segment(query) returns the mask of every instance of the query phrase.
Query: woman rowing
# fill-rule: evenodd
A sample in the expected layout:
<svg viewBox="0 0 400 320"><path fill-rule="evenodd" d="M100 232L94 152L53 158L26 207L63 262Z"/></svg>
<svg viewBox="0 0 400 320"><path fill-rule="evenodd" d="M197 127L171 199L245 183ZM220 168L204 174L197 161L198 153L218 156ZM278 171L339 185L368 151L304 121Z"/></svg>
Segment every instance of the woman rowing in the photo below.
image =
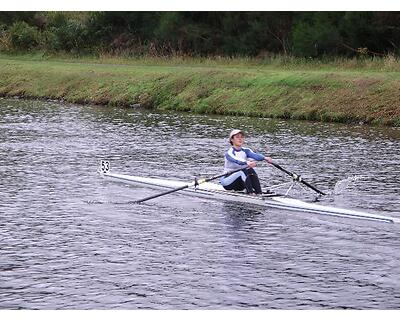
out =
<svg viewBox="0 0 400 320"><path fill-rule="evenodd" d="M256 161L262 161L264 160L271 163L272 159L261 154L253 152L250 148L243 147L244 141L244 132L240 130L236 129L231 131L229 138L229 142L232 146L225 152L225 163L224 172L228 172L243 167L243 170L234 173L227 176L222 177L220 181L222 186L227 190L232 190L241 191L245 189L247 193L251 195L258 194L262 194L260 183L257 175L254 169L256 166Z"/></svg>

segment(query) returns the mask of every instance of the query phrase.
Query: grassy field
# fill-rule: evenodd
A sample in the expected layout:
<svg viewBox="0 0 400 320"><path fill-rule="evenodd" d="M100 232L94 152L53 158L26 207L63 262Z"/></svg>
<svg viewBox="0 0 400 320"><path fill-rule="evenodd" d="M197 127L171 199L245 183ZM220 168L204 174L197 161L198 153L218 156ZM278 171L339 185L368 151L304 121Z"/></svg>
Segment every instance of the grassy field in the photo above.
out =
<svg viewBox="0 0 400 320"><path fill-rule="evenodd" d="M128 59L111 57L74 59L69 57L52 58L39 56L9 56L1 55L0 60L0 95L57 99L75 103L126 106L138 106L163 110L174 110L207 113L324 121L331 122L358 122L396 126L400 126L400 63L394 58L381 59L376 61L340 60L325 62L278 58L267 60L216 58L212 59L176 58L170 59L154 58Z"/></svg>

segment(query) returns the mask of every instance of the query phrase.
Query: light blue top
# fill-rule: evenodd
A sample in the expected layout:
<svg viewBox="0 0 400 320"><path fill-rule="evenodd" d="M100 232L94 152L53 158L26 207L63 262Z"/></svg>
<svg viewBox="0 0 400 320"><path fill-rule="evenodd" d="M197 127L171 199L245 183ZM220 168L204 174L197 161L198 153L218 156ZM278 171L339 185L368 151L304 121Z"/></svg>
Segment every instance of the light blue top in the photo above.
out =
<svg viewBox="0 0 400 320"><path fill-rule="evenodd" d="M261 161L265 159L265 156L259 153L257 153L253 152L250 148L247 148L243 147L239 149L235 149L232 145L225 153L225 161L224 172L228 172L237 169L246 165L248 160L252 160Z"/></svg>

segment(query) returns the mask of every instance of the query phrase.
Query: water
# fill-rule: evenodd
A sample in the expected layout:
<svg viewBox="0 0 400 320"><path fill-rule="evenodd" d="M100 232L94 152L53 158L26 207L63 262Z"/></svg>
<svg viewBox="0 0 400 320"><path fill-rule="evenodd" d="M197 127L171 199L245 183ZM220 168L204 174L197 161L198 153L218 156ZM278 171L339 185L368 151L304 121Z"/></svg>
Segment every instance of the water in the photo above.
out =
<svg viewBox="0 0 400 320"><path fill-rule="evenodd" d="M176 194L166 196L141 205L122 203L152 194L158 191L104 181L96 173L99 159L109 159L115 172L189 180L198 174L213 175L221 171L230 128L243 128L247 133L247 144L257 151L267 152L275 161L325 191L332 191L338 181L349 178L345 192L323 198L320 203L399 217L400 130L396 129L295 122L171 113L29 101L0 99L0 309L9 309L343 309L392 309L400 306L400 226L369 222L364 222L198 199ZM286 176L264 163L256 169L265 186L286 181ZM118 204L89 205L90 200L123 202ZM352 180L356 175L364 178Z"/></svg>
<svg viewBox="0 0 400 320"><path fill-rule="evenodd" d="M340 180L337 182L336 183L332 193L336 195L339 195L347 191L351 185L359 180L364 179L362 180L368 179L368 177L358 176L352 176L344 179Z"/></svg>

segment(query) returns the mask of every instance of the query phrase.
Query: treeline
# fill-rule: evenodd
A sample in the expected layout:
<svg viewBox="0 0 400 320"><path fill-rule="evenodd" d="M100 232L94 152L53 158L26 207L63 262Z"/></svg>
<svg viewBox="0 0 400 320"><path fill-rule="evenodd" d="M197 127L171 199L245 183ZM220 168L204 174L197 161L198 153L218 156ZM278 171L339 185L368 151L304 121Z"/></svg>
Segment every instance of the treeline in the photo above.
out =
<svg viewBox="0 0 400 320"><path fill-rule="evenodd" d="M54 53L93 54L110 54L134 56L141 55L165 56L172 55L209 56L244 56L261 57L279 54L303 57L346 56L344 57L400 55L400 13L396 12L0 12L0 52L23 52L40 51Z"/></svg>

